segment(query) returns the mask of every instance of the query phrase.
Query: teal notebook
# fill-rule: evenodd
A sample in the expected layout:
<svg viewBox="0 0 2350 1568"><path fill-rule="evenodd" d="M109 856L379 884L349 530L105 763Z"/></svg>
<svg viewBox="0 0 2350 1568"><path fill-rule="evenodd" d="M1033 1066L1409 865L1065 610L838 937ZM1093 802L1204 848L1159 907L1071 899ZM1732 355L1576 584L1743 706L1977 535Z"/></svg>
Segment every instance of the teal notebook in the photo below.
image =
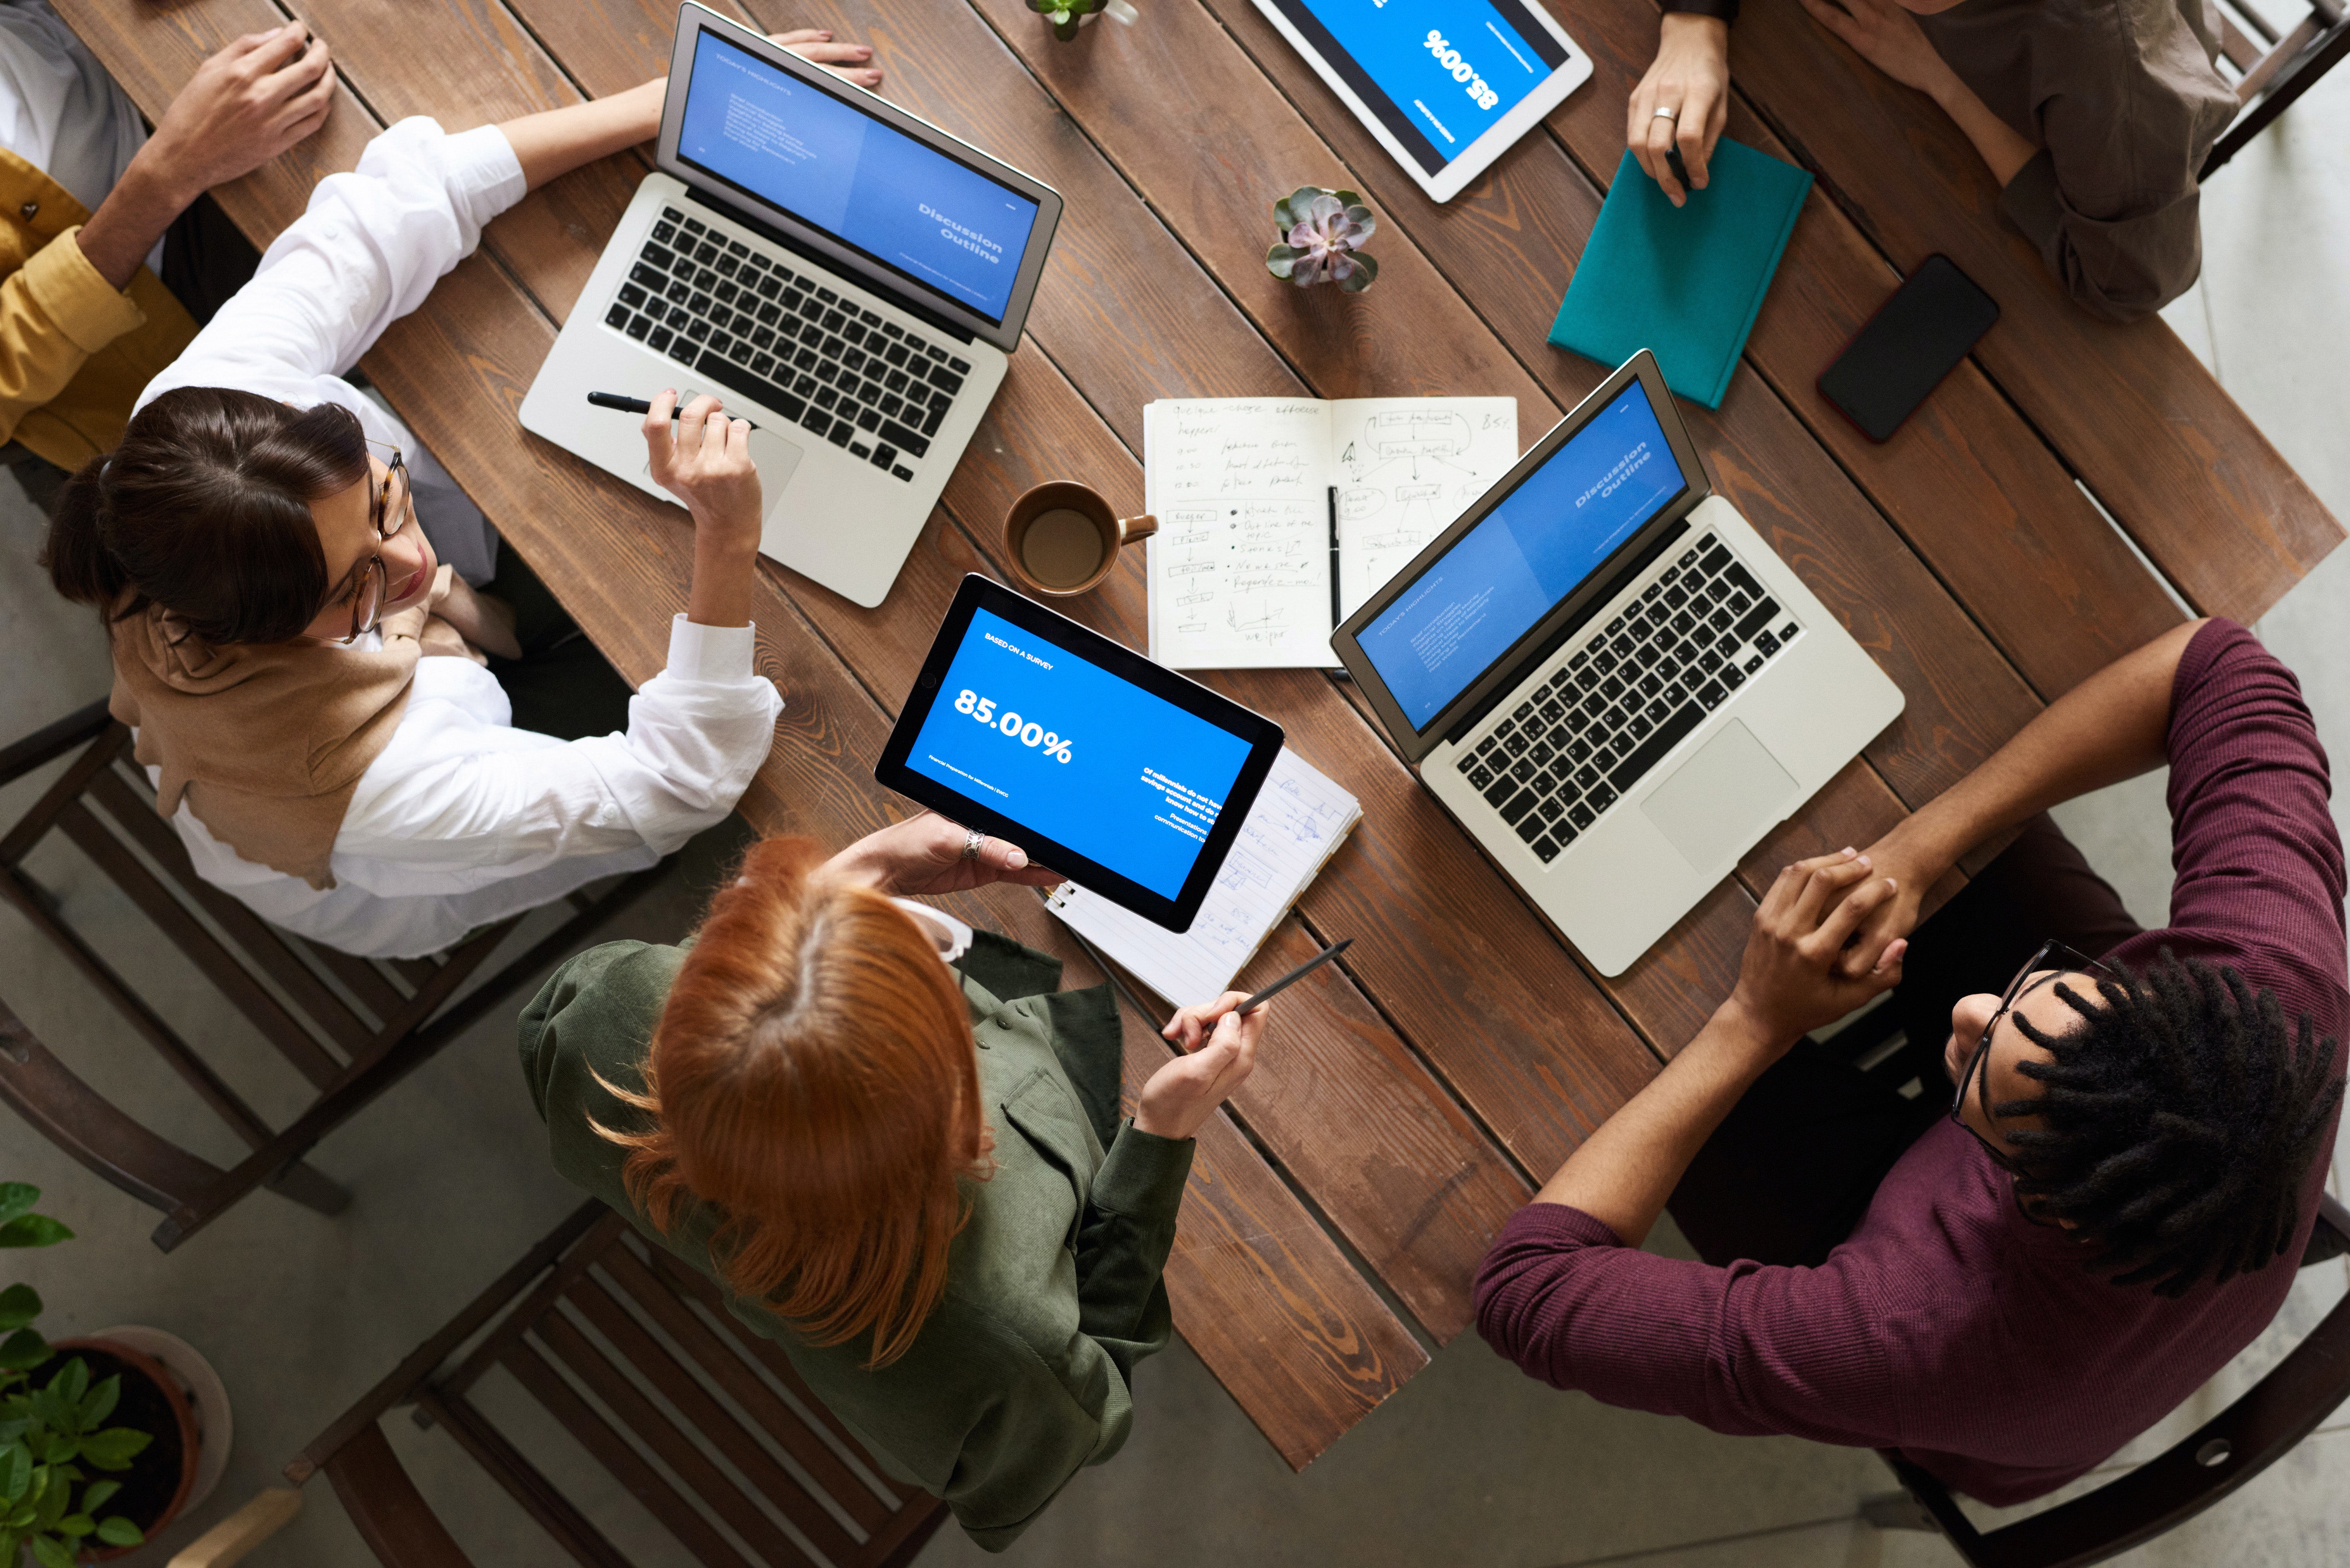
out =
<svg viewBox="0 0 2350 1568"><path fill-rule="evenodd" d="M1549 335L1550 341L1613 369L1643 348L1650 348L1673 392L1718 410L1813 180L1808 172L1725 138L1710 161L1710 184L1676 210L1627 151Z"/></svg>

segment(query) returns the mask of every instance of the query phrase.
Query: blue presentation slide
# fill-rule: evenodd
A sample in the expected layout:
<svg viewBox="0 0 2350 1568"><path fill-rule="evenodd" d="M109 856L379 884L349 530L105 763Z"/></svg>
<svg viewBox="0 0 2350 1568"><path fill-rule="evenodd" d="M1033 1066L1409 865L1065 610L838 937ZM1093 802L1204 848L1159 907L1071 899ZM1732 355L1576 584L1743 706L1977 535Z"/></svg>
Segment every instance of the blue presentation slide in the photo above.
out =
<svg viewBox="0 0 2350 1568"><path fill-rule="evenodd" d="M1485 0L1304 0L1305 6L1378 89L1448 162L1471 145L1554 70L1564 53L1530 18L1514 23L1515 3L1500 8Z"/></svg>
<svg viewBox="0 0 2350 1568"><path fill-rule="evenodd" d="M1360 645L1416 730L1432 719L1683 488L1679 469L1641 384L1636 379L1363 629Z"/></svg>
<svg viewBox="0 0 2350 1568"><path fill-rule="evenodd" d="M901 274L994 321L1001 323L1038 209L1035 202L705 31L700 37L679 142L680 156L877 258Z"/></svg>
<svg viewBox="0 0 2350 1568"><path fill-rule="evenodd" d="M1167 898L1178 897L1251 749L1246 742L985 610L978 609L906 761L910 771L937 780Z"/></svg>

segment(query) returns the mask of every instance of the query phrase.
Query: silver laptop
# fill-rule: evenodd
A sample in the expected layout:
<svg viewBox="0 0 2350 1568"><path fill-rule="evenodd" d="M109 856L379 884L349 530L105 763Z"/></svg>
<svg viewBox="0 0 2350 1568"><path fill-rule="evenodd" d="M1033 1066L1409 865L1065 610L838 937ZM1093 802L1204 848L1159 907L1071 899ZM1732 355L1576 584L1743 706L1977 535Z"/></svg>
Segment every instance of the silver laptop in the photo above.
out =
<svg viewBox="0 0 2350 1568"><path fill-rule="evenodd" d="M1053 189L694 4L681 7L655 172L645 177L519 411L523 426L658 497L636 420L586 402L590 389L650 400L664 387L714 395L757 427L752 438L765 504L763 553L863 607L880 604L1008 368L1063 206Z"/></svg>
<svg viewBox="0 0 2350 1568"><path fill-rule="evenodd" d="M1902 711L1904 695L1709 481L1652 357L1644 350L1611 376L1438 538L1336 628L1332 645L1423 783L1602 974L1620 974L1733 869L1740 857L1829 780Z"/></svg>

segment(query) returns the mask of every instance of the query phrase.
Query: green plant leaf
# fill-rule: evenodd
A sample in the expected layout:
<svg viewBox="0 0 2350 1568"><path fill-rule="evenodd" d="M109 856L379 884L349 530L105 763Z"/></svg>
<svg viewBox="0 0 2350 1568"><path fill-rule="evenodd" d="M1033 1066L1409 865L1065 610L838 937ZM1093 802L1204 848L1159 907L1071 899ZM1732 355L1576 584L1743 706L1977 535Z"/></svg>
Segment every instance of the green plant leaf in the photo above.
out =
<svg viewBox="0 0 2350 1568"><path fill-rule="evenodd" d="M43 1534L35 1536L28 1542L35 1557L46 1568L74 1568L73 1551L52 1537Z"/></svg>
<svg viewBox="0 0 2350 1568"><path fill-rule="evenodd" d="M1306 209L1314 198L1324 193L1322 187L1302 186L1289 195L1277 201L1274 206L1274 217L1276 223L1284 234L1304 218Z"/></svg>
<svg viewBox="0 0 2350 1568"><path fill-rule="evenodd" d="M0 1344L0 1369L23 1371L37 1366L49 1357L49 1348L45 1339L30 1327L17 1329Z"/></svg>
<svg viewBox="0 0 2350 1568"><path fill-rule="evenodd" d="M31 1484L33 1470L33 1459L30 1451L22 1442L11 1441L5 1450L0 1450L0 1498L13 1505L21 1500Z"/></svg>
<svg viewBox="0 0 2350 1568"><path fill-rule="evenodd" d="M46 1435L43 1462L54 1472L65 1467L68 1461L76 1457L80 1442L74 1434L52 1432Z"/></svg>
<svg viewBox="0 0 2350 1568"><path fill-rule="evenodd" d="M0 1330L16 1330L31 1324L44 1309L42 1301L36 1291L29 1284L16 1283L0 1292Z"/></svg>
<svg viewBox="0 0 2350 1568"><path fill-rule="evenodd" d="M1329 192L1344 207L1361 206L1363 199L1357 192L1348 190L1340 189Z"/></svg>
<svg viewBox="0 0 2350 1568"><path fill-rule="evenodd" d="M1295 248L1285 244L1278 244L1270 248L1266 256L1267 270L1276 278L1289 279L1297 258L1302 253Z"/></svg>
<svg viewBox="0 0 2350 1568"><path fill-rule="evenodd" d="M1345 215L1347 220L1359 226L1360 232L1357 243L1367 238L1376 232L1378 222L1376 215L1367 207L1357 204L1347 207Z"/></svg>
<svg viewBox="0 0 2350 1568"><path fill-rule="evenodd" d="M93 1513L120 1490L121 1482L109 1480L103 1480L91 1483L82 1495L81 1503L84 1511Z"/></svg>
<svg viewBox="0 0 2350 1568"><path fill-rule="evenodd" d="M77 1411L77 1426L79 1430L87 1431L99 1427L118 1405L120 1389L120 1375L117 1374L109 1376L95 1386L82 1400Z"/></svg>
<svg viewBox="0 0 2350 1568"><path fill-rule="evenodd" d="M68 1489L51 1477L44 1490L36 1506L34 1530L40 1532L54 1531L57 1521L65 1515L68 1503Z"/></svg>
<svg viewBox="0 0 2350 1568"><path fill-rule="evenodd" d="M60 1222L48 1217L36 1214L25 1214L0 1225L0 1248L26 1248L45 1247L74 1238L75 1233Z"/></svg>
<svg viewBox="0 0 2350 1568"><path fill-rule="evenodd" d="M149 1446L152 1439L149 1434L126 1427L116 1427L85 1437L80 1443L82 1456L99 1469L113 1471L127 1469L131 1459Z"/></svg>
<svg viewBox="0 0 2350 1568"><path fill-rule="evenodd" d="M26 1183L10 1181L0 1184L0 1226L5 1224L30 1211L40 1197L40 1189Z"/></svg>
<svg viewBox="0 0 2350 1568"><path fill-rule="evenodd" d="M89 1369L86 1361L79 1355L71 1358L51 1379L47 1391L59 1397L66 1412L66 1418L54 1424L63 1427L70 1425L73 1415L88 1391Z"/></svg>
<svg viewBox="0 0 2350 1568"><path fill-rule="evenodd" d="M1357 265L1353 274L1339 285L1343 292L1360 293L1376 280L1378 274L1378 264L1372 256L1357 252L1351 258Z"/></svg>
<svg viewBox="0 0 2350 1568"><path fill-rule="evenodd" d="M57 1527L58 1533L75 1539L93 1533L97 1527L96 1521L86 1512L67 1515L59 1521Z"/></svg>
<svg viewBox="0 0 2350 1568"><path fill-rule="evenodd" d="M108 1544L118 1546L130 1546L141 1543L145 1538L140 1529L126 1517L115 1515L99 1521L97 1530L98 1538Z"/></svg>

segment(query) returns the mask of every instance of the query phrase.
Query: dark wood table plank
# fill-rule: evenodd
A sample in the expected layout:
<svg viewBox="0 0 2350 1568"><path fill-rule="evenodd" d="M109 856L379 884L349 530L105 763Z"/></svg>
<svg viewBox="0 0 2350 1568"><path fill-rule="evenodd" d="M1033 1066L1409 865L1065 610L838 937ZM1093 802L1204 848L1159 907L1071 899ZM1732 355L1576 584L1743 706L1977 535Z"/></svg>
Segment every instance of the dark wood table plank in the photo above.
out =
<svg viewBox="0 0 2350 1568"><path fill-rule="evenodd" d="M2029 243L1997 217L1998 188L1957 127L1925 98L1887 78L1814 25L1795 0L1756 0L1739 20L1731 70L1739 89L1888 260L1905 273L1931 253L1946 253L2000 302L2003 318L1975 349L1975 361L2040 431L2199 611L2253 620L2341 541L2342 527L2167 326L2155 320L2121 327L2094 318L2064 296ZM1607 0L1577 12L1576 35L1627 61L1653 49L1658 20L1646 0ZM1621 95L1610 105L1593 99L1563 106L1562 116L1591 120L1570 138L1622 136Z"/></svg>

